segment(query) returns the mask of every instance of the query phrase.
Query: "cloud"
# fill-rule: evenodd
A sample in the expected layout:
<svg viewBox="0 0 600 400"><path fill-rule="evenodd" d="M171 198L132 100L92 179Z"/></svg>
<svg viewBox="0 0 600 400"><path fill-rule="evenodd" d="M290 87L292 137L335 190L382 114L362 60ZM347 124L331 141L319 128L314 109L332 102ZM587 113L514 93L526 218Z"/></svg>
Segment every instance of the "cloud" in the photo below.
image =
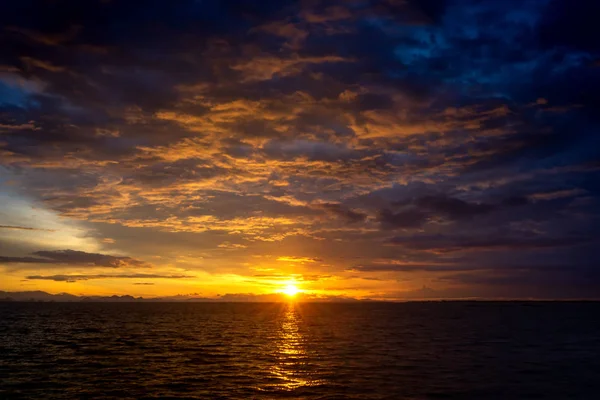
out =
<svg viewBox="0 0 600 400"><path fill-rule="evenodd" d="M231 66L232 69L241 73L244 81L258 81L271 80L274 76L281 77L285 77L297 75L303 72L308 66L329 63L351 62L352 61L338 56L308 57L303 57L295 55L290 58L282 58L271 56L258 56L246 61L246 60L238 64Z"/></svg>
<svg viewBox="0 0 600 400"><path fill-rule="evenodd" d="M416 272L420 271L433 272L446 272L467 271L482 270L490 268L483 266L461 265L451 262L429 262L399 262L383 262L357 265L348 270L351 272Z"/></svg>
<svg viewBox="0 0 600 400"><path fill-rule="evenodd" d="M16 226L4 225L0 225L0 229L18 230L33 231L51 232L55 232L55 230L49 229L38 228L28 227Z"/></svg>
<svg viewBox="0 0 600 400"><path fill-rule="evenodd" d="M488 213L494 210L494 206L489 204L475 203L471 203L458 199L441 196L428 196L417 199L416 202L417 206L423 209L431 210L432 212L441 214L451 219L456 219L467 218L482 214Z"/></svg>
<svg viewBox="0 0 600 400"><path fill-rule="evenodd" d="M334 162L342 160L359 159L367 155L341 145L338 145L330 143L314 142L302 140L287 141L285 142L272 140L265 144L262 149L269 158L286 160L305 159L312 161Z"/></svg>
<svg viewBox="0 0 600 400"><path fill-rule="evenodd" d="M32 254L36 257L12 257L0 256L0 263L4 264L13 263L53 264L67 266L82 266L105 267L113 268L134 267L148 267L149 265L145 262L128 257L121 257L95 253L87 253L82 251L68 250L58 250L54 251L37 251Z"/></svg>
<svg viewBox="0 0 600 400"><path fill-rule="evenodd" d="M289 22L279 21L275 21L256 28L255 31L261 31L284 38L288 40L288 46L293 49L299 49L302 43L309 33L307 30L302 29L295 24Z"/></svg>
<svg viewBox="0 0 600 400"><path fill-rule="evenodd" d="M293 263L313 263L322 261L321 259L317 258L302 257L290 256L282 256L277 258L277 261Z"/></svg>
<svg viewBox="0 0 600 400"><path fill-rule="evenodd" d="M390 206L397 207L401 207L401 211L395 212L387 208L379 211L378 218L383 228L387 229L400 228L419 228L428 222L441 218L452 222L471 220L476 217L498 212L515 207L525 206L529 203L528 199L524 197L514 196L503 199L501 202L494 204L482 202L471 202L443 195L429 195L413 198L409 198L397 201L392 201Z"/></svg>
<svg viewBox="0 0 600 400"><path fill-rule="evenodd" d="M547 11L547 15L540 27L540 35L543 45L553 48L557 46L586 51L597 51L595 44L591 38L594 34L600 33L591 16L595 13L600 12L600 8L596 2L580 2L573 5L564 0L562 1L552 1ZM558 33L566 29L563 35Z"/></svg>
<svg viewBox="0 0 600 400"><path fill-rule="evenodd" d="M387 208L379 212L378 219L384 229L405 228L418 228L426 222L428 217L427 214L418 210L408 210L395 213Z"/></svg>
<svg viewBox="0 0 600 400"><path fill-rule="evenodd" d="M50 280L60 282L73 282L91 280L123 279L178 279L193 278L193 276L183 275L172 275L150 274L137 273L135 274L81 274L59 275L52 275L48 276L36 275L26 276L26 279L31 280Z"/></svg>
<svg viewBox="0 0 600 400"><path fill-rule="evenodd" d="M247 246L243 244L237 243L232 243L228 241L226 241L218 245L218 248L220 248L228 250L236 250L243 249L247 248Z"/></svg>
<svg viewBox="0 0 600 400"><path fill-rule="evenodd" d="M577 195L582 195L586 193L586 191L581 189L566 189L564 190L560 190L540 193L536 193L529 195L529 199L530 198L535 201L553 200L558 199L579 196Z"/></svg>
<svg viewBox="0 0 600 400"><path fill-rule="evenodd" d="M44 69L51 72L64 72L65 70L63 67L54 65L50 63L44 61L29 57L22 57L21 60L27 69L39 68Z"/></svg>
<svg viewBox="0 0 600 400"><path fill-rule="evenodd" d="M512 2L386 0L328 4L324 2L203 2L183 0L174 4L136 0L81 2L67 0L60 9L47 1L8 2L0 16L4 49L0 57L0 196L16 197L33 205L23 218L12 210L0 210L0 231L17 255L44 248L44 232L20 234L37 229L40 210L71 222L95 244L81 249L107 248L130 257L63 250L0 258L1 263L53 268L52 277L61 267L84 266L137 269L149 267L141 258L169 266L186 257L204 262L197 267L245 274L260 254L296 254L322 262L295 263L308 275L326 273L342 279L347 268L372 269L369 290L395 293L384 278L387 273L409 271L415 280L449 273L444 268L471 268L475 265L488 266L497 273L534 261L570 260L576 267L599 258L593 246L600 235L599 105L598 74L593 2L572 5L564 0ZM573 268L573 274L598 279L585 268ZM397 260L401 254L404 265L371 260ZM535 289L534 274L522 279ZM582 287L582 280L569 279L572 288ZM29 18L31 8L44 18ZM435 287L436 293L451 293L445 287ZM471 289L484 284L472 280Z"/></svg>
<svg viewBox="0 0 600 400"><path fill-rule="evenodd" d="M351 223L355 223L364 221L367 217L367 214L349 208L340 203L323 203L316 206L325 210L329 213L333 215L341 218Z"/></svg>
<svg viewBox="0 0 600 400"><path fill-rule="evenodd" d="M417 235L410 237L395 237L390 239L388 243L417 250L422 250L446 253L482 250L482 251L493 250L516 250L539 249L553 249L565 246L568 247L588 243L593 238L583 236L559 237L529 237L525 236L517 237L510 237L502 235L472 236L421 235Z"/></svg>

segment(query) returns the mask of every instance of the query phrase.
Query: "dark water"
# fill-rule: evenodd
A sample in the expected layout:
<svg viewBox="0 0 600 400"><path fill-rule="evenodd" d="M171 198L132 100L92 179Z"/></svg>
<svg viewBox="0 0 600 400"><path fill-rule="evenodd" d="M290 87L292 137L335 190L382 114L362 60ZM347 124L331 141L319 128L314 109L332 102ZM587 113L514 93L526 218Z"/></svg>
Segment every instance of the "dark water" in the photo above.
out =
<svg viewBox="0 0 600 400"><path fill-rule="evenodd" d="M208 304L6 303L0 305L0 398L205 398L274 399L278 398L341 399L600 399L600 303L462 303L354 304Z"/></svg>

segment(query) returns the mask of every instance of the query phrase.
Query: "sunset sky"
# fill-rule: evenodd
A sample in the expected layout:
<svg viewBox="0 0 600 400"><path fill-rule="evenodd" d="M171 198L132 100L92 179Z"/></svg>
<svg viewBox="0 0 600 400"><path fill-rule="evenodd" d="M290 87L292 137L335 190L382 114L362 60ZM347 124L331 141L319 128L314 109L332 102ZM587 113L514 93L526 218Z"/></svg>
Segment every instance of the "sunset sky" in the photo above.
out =
<svg viewBox="0 0 600 400"><path fill-rule="evenodd" d="M66 292L77 295L192 296L208 297L273 294L296 286L306 297L393 299L444 298L600 298L600 49L600 2L555 0L455 0L237 1L23 0L1 2L0 16L0 290Z"/></svg>

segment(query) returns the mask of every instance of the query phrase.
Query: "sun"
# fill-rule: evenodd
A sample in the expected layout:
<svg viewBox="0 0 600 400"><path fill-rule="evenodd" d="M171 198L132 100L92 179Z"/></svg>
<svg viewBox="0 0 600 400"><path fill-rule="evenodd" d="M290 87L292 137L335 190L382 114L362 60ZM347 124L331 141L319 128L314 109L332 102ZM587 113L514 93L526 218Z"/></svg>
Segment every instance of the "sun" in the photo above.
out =
<svg viewBox="0 0 600 400"><path fill-rule="evenodd" d="M300 291L297 286L296 286L292 284L289 284L282 290L282 294L283 293L290 297L293 297L299 293Z"/></svg>

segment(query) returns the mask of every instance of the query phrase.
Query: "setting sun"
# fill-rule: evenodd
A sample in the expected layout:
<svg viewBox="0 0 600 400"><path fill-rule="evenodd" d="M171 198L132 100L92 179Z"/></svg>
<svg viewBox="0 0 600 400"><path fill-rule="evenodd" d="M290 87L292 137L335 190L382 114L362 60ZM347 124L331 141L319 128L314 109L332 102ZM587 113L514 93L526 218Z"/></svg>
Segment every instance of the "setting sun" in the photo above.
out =
<svg viewBox="0 0 600 400"><path fill-rule="evenodd" d="M296 286L292 284L288 284L282 291L282 293L286 294L288 296L293 297L301 291Z"/></svg>

